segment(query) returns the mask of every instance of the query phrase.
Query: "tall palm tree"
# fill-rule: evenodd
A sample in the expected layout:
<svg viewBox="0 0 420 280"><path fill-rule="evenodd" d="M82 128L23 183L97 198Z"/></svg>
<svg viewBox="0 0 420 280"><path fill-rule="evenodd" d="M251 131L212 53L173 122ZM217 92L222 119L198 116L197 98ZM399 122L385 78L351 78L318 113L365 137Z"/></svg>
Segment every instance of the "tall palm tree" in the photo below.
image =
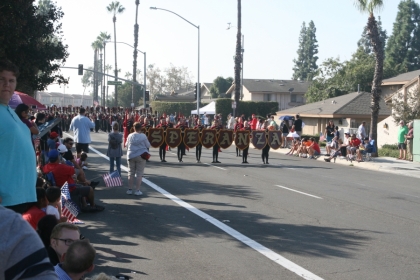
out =
<svg viewBox="0 0 420 280"><path fill-rule="evenodd" d="M138 7L140 3L140 1L139 0L135 0L136 8L136 13L134 29L134 42L133 61L133 73L132 78L134 83L135 81L136 83L137 57L138 37L139 28L138 23ZM135 85L133 82L132 86L132 103L134 103L134 99L133 101L135 89Z"/></svg>
<svg viewBox="0 0 420 280"><path fill-rule="evenodd" d="M115 61L115 81L119 80L118 79L118 73L117 68L118 70L117 63L117 48L116 43L117 39L116 34L116 16L117 14L121 14L125 9L118 1L113 2L107 6L108 13L109 12L113 14L114 34L114 41ZM118 102L117 85L115 85L115 104L116 108L118 106Z"/></svg>
<svg viewBox="0 0 420 280"><path fill-rule="evenodd" d="M107 73L108 75L109 70L112 70L112 65L108 64L105 66L106 75ZM106 96L106 101L108 104L108 87L107 85ZM106 76L107 78L107 82L108 80L108 76Z"/></svg>
<svg viewBox="0 0 420 280"><path fill-rule="evenodd" d="M96 38L102 43L102 47L100 49L100 54L101 58L100 65L100 70L99 72L105 73L105 42L110 40L111 39L111 35L106 32L100 32L100 35ZM100 80L102 81L101 95L102 105L103 106L105 106L105 75L100 75L102 76ZM102 61L102 59L102 49L104 49L104 56ZM102 80L103 78L103 82Z"/></svg>
<svg viewBox="0 0 420 280"><path fill-rule="evenodd" d="M236 53L235 58L235 94L234 98L236 103L236 112L239 112L238 111L240 96L241 78L240 80L241 64L242 59L241 50L241 45L242 47L241 38L242 38L241 33L241 0L238 0L238 10L237 14L238 18L237 29Z"/></svg>
<svg viewBox="0 0 420 280"><path fill-rule="evenodd" d="M378 24L376 20L373 12L379 9L383 6L383 0L356 0L355 3L356 7L362 12L369 14L367 25L368 34L372 45L375 58L375 66L374 75L372 83L371 96L371 112L370 135L371 139L375 140L375 146L377 146L377 128L378 116L380 108L379 104L381 96L381 86L383 77L383 73L384 53L381 38L378 29Z"/></svg>
<svg viewBox="0 0 420 280"><path fill-rule="evenodd" d="M98 99L98 84L99 86L98 76L97 71L98 73L98 52L101 47L102 49L102 44L100 41L96 40L91 44L91 45L94 51L94 64L93 71L94 69L93 78L93 99L97 101Z"/></svg>

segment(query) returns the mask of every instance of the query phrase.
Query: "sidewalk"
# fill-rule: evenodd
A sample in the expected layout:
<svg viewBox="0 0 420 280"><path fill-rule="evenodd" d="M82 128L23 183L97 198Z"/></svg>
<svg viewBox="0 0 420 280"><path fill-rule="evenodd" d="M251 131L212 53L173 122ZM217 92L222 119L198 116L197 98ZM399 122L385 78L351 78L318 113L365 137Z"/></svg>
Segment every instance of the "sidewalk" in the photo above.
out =
<svg viewBox="0 0 420 280"><path fill-rule="evenodd" d="M371 170L384 172L413 177L420 178L420 163L416 162L411 162L402 160L398 160L394 158L388 157L378 157L374 158L370 161L364 162L360 162L355 161L351 162L345 159L341 159L338 157L335 163L332 160L329 164L337 164L346 165L350 167L354 167L367 169ZM308 164L315 164L317 161L321 161L325 163L324 158L326 153L325 148L321 148L322 155L318 157L316 161L305 158L300 159L308 161ZM274 152L282 154L286 154L290 149L279 149L275 150L271 149L270 152Z"/></svg>

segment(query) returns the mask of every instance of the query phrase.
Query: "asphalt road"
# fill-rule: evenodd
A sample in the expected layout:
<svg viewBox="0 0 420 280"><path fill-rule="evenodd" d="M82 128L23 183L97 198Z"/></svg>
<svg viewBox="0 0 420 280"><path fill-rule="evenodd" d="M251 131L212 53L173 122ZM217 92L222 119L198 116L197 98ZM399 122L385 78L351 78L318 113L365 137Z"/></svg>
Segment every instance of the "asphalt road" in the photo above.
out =
<svg viewBox="0 0 420 280"><path fill-rule="evenodd" d="M152 157L146 168L146 180L142 186L143 196L139 197L125 195L126 188L106 188L102 182L95 192L96 198L106 208L104 212L80 215L82 232L94 245L98 254L94 273L105 272L111 275L122 274L139 279L420 279L420 247L419 243L420 215L420 192L418 179L409 177L366 170L321 161L289 157L270 151L270 165L262 165L259 150L250 150L249 165L243 165L232 147L219 154L221 164L211 165L211 150L203 149L202 164L195 163L195 148L186 154L183 163L178 163L175 152L168 152L165 165L160 162L157 149L151 149ZM88 177L100 176L108 171L109 162L99 153L106 154L107 133L93 133L91 146L100 153L90 152L88 161L91 166L87 173ZM125 156L122 162L127 167ZM126 172L122 172L127 183Z"/></svg>

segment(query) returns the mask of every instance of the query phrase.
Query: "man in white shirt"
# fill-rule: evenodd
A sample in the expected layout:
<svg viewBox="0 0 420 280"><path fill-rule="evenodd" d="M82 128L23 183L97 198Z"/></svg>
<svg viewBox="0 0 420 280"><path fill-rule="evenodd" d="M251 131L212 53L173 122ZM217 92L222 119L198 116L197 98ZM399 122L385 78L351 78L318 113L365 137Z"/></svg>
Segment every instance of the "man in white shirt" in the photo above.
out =
<svg viewBox="0 0 420 280"><path fill-rule="evenodd" d="M204 126L207 128L209 125L209 119L207 115L206 114L205 112L204 114Z"/></svg>
<svg viewBox="0 0 420 280"><path fill-rule="evenodd" d="M89 153L89 144L91 143L90 130L95 127L95 123L91 120L85 117L85 109L80 107L79 115L73 118L70 125L70 130L74 131L74 140L76 143L77 158L80 158L81 152Z"/></svg>
<svg viewBox="0 0 420 280"><path fill-rule="evenodd" d="M364 120L361 125L358 127L357 136L360 140L363 140L366 136L367 138L365 127L366 122Z"/></svg>

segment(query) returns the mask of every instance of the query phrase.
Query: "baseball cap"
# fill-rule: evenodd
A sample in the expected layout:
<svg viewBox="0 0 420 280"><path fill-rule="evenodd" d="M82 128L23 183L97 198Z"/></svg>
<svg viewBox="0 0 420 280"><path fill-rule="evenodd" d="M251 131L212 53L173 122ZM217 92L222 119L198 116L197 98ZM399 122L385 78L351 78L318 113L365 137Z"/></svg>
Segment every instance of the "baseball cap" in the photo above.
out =
<svg viewBox="0 0 420 280"><path fill-rule="evenodd" d="M58 150L51 150L50 152L49 150L48 157L51 159L57 159L59 155L59 154Z"/></svg>
<svg viewBox="0 0 420 280"><path fill-rule="evenodd" d="M349 132L348 130L344 133L350 135L350 131Z"/></svg>
<svg viewBox="0 0 420 280"><path fill-rule="evenodd" d="M49 137L52 139L54 139L58 137L58 134L55 132L51 132Z"/></svg>
<svg viewBox="0 0 420 280"><path fill-rule="evenodd" d="M65 145L64 144L60 144L57 148L57 151L60 153L64 153L68 151Z"/></svg>

